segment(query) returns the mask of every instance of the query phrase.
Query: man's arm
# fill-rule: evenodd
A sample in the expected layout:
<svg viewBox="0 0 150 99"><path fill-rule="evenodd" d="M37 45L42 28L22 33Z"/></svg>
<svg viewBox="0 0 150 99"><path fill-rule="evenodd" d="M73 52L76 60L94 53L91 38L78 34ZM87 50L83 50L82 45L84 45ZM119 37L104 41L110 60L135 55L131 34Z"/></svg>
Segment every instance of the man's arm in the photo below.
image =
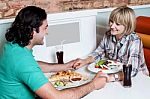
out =
<svg viewBox="0 0 150 99"><path fill-rule="evenodd" d="M58 71L64 67L66 67L62 64L52 63L48 63L40 61L38 61L39 66L41 67L42 71L46 73L47 72L48 72L55 71L53 72Z"/></svg>
<svg viewBox="0 0 150 99"><path fill-rule="evenodd" d="M94 58L92 56L88 56L88 57L84 59L79 59L81 58L76 59L76 61L73 67L76 69L81 68L81 67L91 63L94 62Z"/></svg>
<svg viewBox="0 0 150 99"><path fill-rule="evenodd" d="M34 93L38 94L37 95L44 99L61 99L63 96L63 99L79 99L89 93L94 90L94 85L91 83L89 83L81 87L79 87L68 89L62 90L60 91L56 89L49 83L48 83L44 85Z"/></svg>
<svg viewBox="0 0 150 99"><path fill-rule="evenodd" d="M41 67L42 71L46 73L47 72L55 72L65 70L74 69L74 67L73 66L76 60L73 60L64 64L51 63L41 62L43 61L38 61L39 66Z"/></svg>
<svg viewBox="0 0 150 99"><path fill-rule="evenodd" d="M106 83L106 79L103 75L103 78L99 72L94 79L90 82L84 85L78 87L62 90L60 91L55 89L51 83L47 83L37 90L35 93L42 98L47 99L61 99L63 97L65 99L79 99L84 96L93 91L94 90L103 88Z"/></svg>

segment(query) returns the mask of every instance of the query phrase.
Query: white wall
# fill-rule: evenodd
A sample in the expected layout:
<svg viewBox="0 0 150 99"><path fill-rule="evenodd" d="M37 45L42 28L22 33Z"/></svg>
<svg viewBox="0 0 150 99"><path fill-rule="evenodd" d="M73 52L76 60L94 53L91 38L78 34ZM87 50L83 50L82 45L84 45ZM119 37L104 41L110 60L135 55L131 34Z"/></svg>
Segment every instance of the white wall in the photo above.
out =
<svg viewBox="0 0 150 99"><path fill-rule="evenodd" d="M97 45L99 43L102 38L108 27L108 22L109 16L111 12L114 8L107 8L105 9L97 9L98 14L97 15L97 19L96 24L97 28L96 32L97 36ZM129 6L133 9L134 9L136 16L149 16L150 18L150 5L143 5L139 6Z"/></svg>
<svg viewBox="0 0 150 99"><path fill-rule="evenodd" d="M4 24L0 24L0 52L1 54L1 50L3 46L6 41L5 36L6 29L10 26L10 23L6 23Z"/></svg>
<svg viewBox="0 0 150 99"><path fill-rule="evenodd" d="M63 48L64 50L64 61L66 62L70 60L75 59L77 58L86 56L94 50L96 46L96 18L97 12L94 11L96 10L85 10L87 11L83 11L67 12L63 13L49 14L48 17L48 22L49 24L69 22L72 21L78 21L80 25L79 24L80 34L80 42L79 42L64 44ZM36 46L33 51L34 51L35 58L38 60L41 60L49 62L57 62L55 53L56 49L56 46L46 47L46 41L45 44L41 46ZM50 33L49 34L50 36Z"/></svg>
<svg viewBox="0 0 150 99"><path fill-rule="evenodd" d="M80 42L70 43L64 44L63 48L64 50L64 62L81 57L83 57L87 55L93 51L96 47L96 18L97 12L94 10L83 10L85 11L80 11L68 12L52 14L48 14L48 24L60 23L74 21L78 21L80 25ZM34 55L36 60L39 60L48 62L53 63L53 62L57 62L56 59L55 50L55 46L47 47L46 46L46 40L44 40L45 44L43 45L35 46L33 49L33 55ZM14 18L12 19L0 19L0 26L4 28L0 28L0 38L1 44L0 42L1 46L2 44L5 39L4 35L6 32L6 30L14 19ZM49 34L50 36L50 33Z"/></svg>
<svg viewBox="0 0 150 99"><path fill-rule="evenodd" d="M102 9L88 10L69 12L57 13L48 15L48 22L49 24L53 23L64 22L70 22L70 20L77 21L79 22L80 26L80 42L70 43L64 44L64 61L66 62L73 59L80 57L83 57L87 55L93 51L96 47L96 38L98 43L102 37L103 33L106 31L108 19L110 12L115 8L108 8L106 9ZM44 45L34 47L33 52L34 55L36 60L40 60L48 62L56 62L55 51L55 46L47 47L46 46L46 41ZM1 19L0 22L0 27L1 25L0 32L0 44L3 42L4 38L4 33L5 33L7 28L14 19ZM138 6L132 7L135 11L137 16L141 15L150 16L150 5L144 5L142 6ZM50 36L50 33L49 34Z"/></svg>

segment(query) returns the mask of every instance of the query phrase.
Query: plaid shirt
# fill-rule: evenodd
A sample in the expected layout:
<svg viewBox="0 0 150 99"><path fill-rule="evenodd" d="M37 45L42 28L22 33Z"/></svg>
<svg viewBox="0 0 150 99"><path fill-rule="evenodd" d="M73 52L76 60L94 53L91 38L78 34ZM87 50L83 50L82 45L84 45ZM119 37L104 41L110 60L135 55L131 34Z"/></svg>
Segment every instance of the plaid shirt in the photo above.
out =
<svg viewBox="0 0 150 99"><path fill-rule="evenodd" d="M143 45L140 38L139 37L136 33L132 33L128 35L124 35L121 40L117 41L116 36L111 35L110 32L107 32L104 36L102 40L97 49L93 52L92 52L91 56L92 56L96 59L94 60L106 59L115 60L120 62L124 64L132 64L132 76L137 76L135 75L139 72L137 71L143 71L144 74L148 75L149 73L145 62L143 50Z"/></svg>

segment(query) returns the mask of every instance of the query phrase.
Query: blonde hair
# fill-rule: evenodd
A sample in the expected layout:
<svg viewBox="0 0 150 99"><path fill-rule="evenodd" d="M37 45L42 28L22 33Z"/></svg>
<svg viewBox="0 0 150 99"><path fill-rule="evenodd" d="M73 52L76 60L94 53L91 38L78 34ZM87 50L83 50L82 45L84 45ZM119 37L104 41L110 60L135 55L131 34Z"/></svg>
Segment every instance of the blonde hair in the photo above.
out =
<svg viewBox="0 0 150 99"><path fill-rule="evenodd" d="M133 9L130 8L126 6L123 6L119 7L113 10L110 15L109 19L109 23L112 22L119 23L123 25L124 27L125 25L125 28L124 33L127 34L131 34L129 33L134 32L136 24L136 19L135 14L133 10Z"/></svg>

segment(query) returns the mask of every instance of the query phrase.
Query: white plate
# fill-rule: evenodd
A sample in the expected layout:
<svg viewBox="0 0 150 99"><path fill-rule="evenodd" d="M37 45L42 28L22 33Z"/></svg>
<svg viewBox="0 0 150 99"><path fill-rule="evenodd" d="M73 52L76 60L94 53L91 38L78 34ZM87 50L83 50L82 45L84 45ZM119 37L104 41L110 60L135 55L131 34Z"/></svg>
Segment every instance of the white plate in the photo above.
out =
<svg viewBox="0 0 150 99"><path fill-rule="evenodd" d="M107 60L113 62L107 65L109 67L110 65L114 65L113 68L110 68L107 70L103 70L99 68L95 68L95 66L96 62L94 62L87 66L87 69L92 72L97 73L99 71L101 71L108 74L113 73L119 72L122 68L123 66L123 64L119 62L115 62L110 60Z"/></svg>
<svg viewBox="0 0 150 99"><path fill-rule="evenodd" d="M92 79L92 77L88 78L87 80L75 81L66 85L67 86L57 86L56 89L60 90L68 88L76 87L87 83L91 81Z"/></svg>
<svg viewBox="0 0 150 99"><path fill-rule="evenodd" d="M86 77L85 78L84 80L76 81L74 81L69 83L65 86L56 86L58 87L53 86L57 89L60 90L68 88L75 87L85 84L89 82L93 79L93 76L83 73L82 72L82 76ZM51 75L56 74L55 72L53 73L45 73L45 76L48 78L50 78ZM54 85L55 82L53 82L49 81ZM81 72L77 72L80 73L81 75Z"/></svg>

